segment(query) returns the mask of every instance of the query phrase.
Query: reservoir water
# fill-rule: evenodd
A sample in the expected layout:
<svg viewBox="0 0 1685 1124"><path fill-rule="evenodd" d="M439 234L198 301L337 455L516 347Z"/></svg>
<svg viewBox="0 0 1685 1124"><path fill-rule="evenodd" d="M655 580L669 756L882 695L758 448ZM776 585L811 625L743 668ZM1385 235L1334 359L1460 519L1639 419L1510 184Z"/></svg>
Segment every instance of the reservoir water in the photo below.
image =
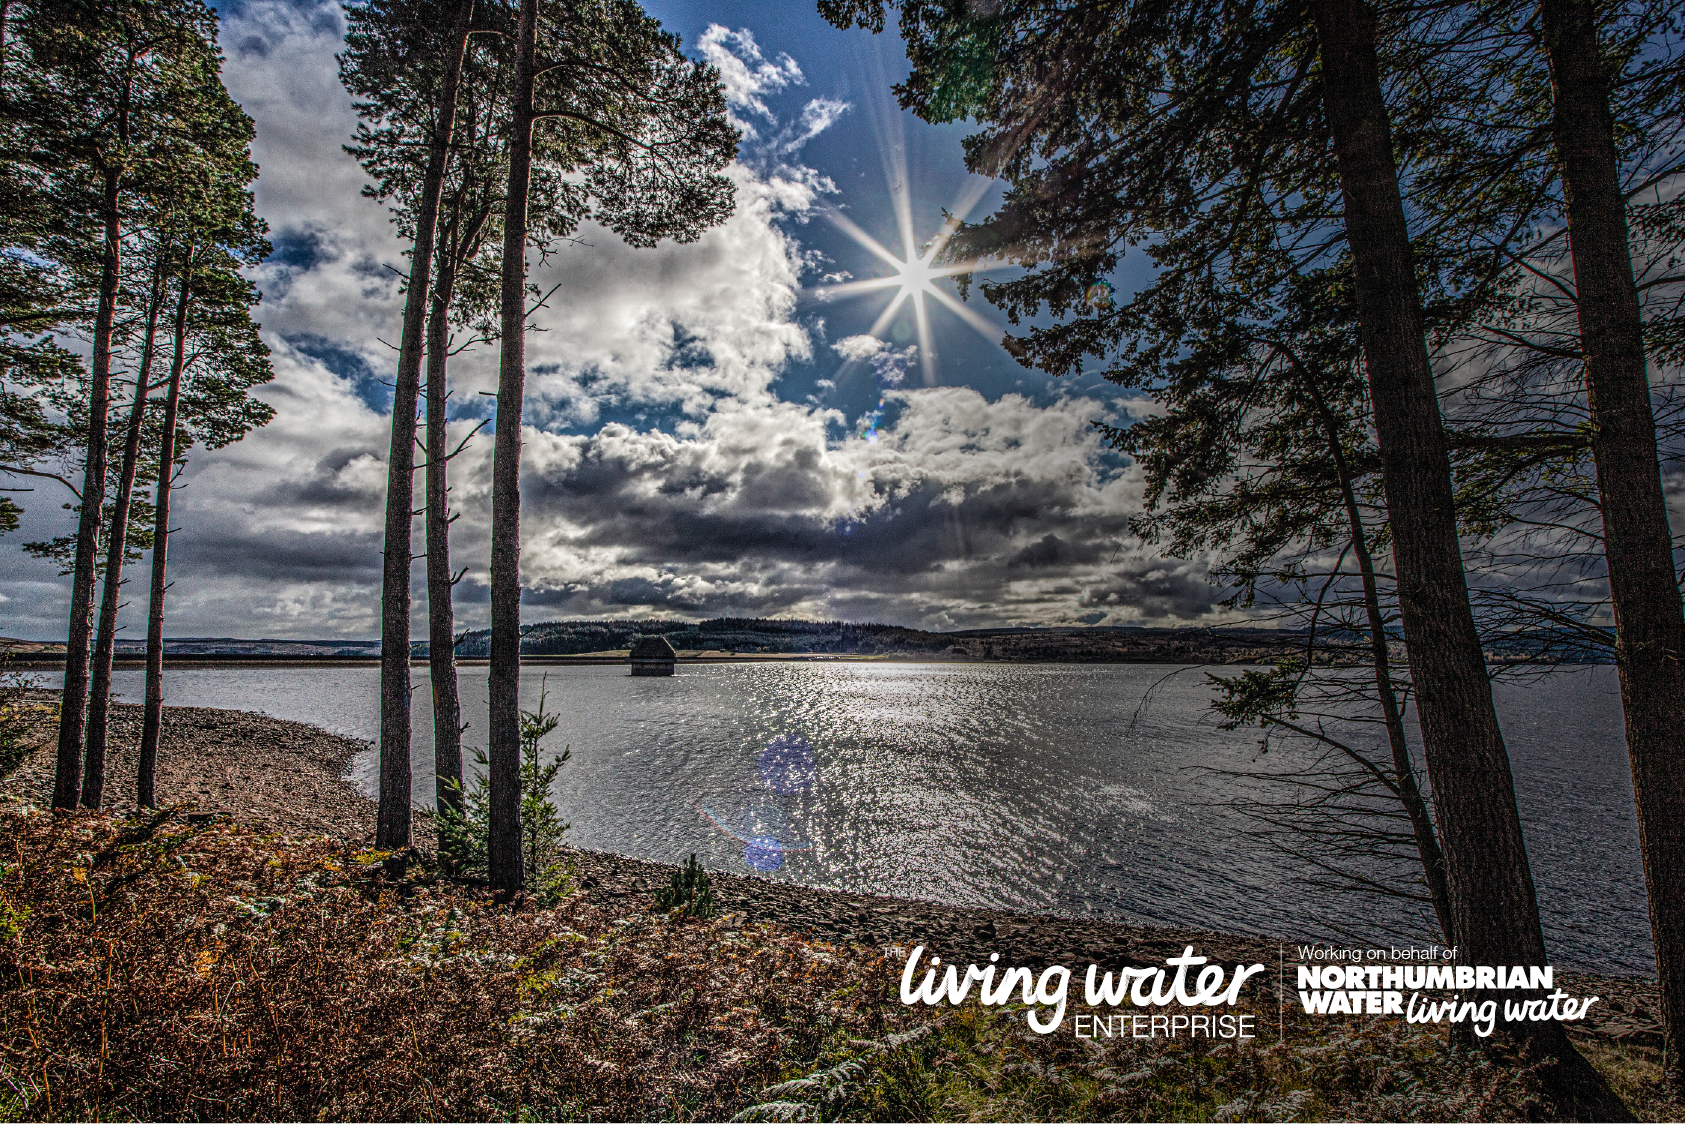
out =
<svg viewBox="0 0 1685 1124"><path fill-rule="evenodd" d="M545 750L571 749L554 794L576 845L671 863L695 851L706 866L814 885L944 902L1258 933L1302 940L1351 935L1431 941L1408 903L1329 892L1301 883L1304 867L1256 835L1257 823L1228 804L1238 797L1268 795L1268 786L1222 772L1293 767L1291 747L1258 757L1258 731L1223 731L1207 707L1212 694L1202 670L1143 665L816 663L684 664L672 678L633 678L620 666L527 668L522 675L522 704L534 708L542 690L563 721ZM1551 671L1535 682L1496 684L1550 952L1559 965L1622 975L1654 971L1614 668ZM187 668L167 674L168 703L252 710L371 741L378 731L378 668ZM415 798L431 805L431 711L427 674L415 671ZM485 744L486 671L467 667L461 672L466 747ZM118 669L114 688L125 701L142 700L141 672ZM371 795L376 769L372 749L356 759L351 778Z"/></svg>

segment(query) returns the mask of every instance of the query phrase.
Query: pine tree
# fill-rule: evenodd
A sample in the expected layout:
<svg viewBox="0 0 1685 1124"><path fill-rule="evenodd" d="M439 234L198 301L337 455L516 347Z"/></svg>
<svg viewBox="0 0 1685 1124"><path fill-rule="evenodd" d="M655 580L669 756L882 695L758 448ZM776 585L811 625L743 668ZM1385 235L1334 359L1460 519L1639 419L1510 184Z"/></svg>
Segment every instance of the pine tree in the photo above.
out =
<svg viewBox="0 0 1685 1124"><path fill-rule="evenodd" d="M453 348L452 324L469 324L475 339L496 337L490 320L495 307L496 247L500 240L501 212L506 176L506 138L495 128L504 110L507 73L502 55L483 50L471 61L477 68L466 97L442 209L433 292L428 317L427 340L425 463L425 539L429 634L429 667L433 701L435 798L438 809L458 808L463 781L461 742L463 728L455 659L454 588L461 575L452 571L450 548L449 464L463 446L451 450L448 437L449 361ZM542 229L548 222L542 200L536 217ZM564 225L572 218L558 214Z"/></svg>
<svg viewBox="0 0 1685 1124"><path fill-rule="evenodd" d="M178 252L175 299L170 327L170 360L158 430L147 637L145 696L136 793L139 807L156 805L156 762L162 723L164 626L172 494L187 453L197 440L210 449L224 447L272 419L274 409L249 395L250 390L272 379L269 353L250 314L260 295L242 272L263 259L270 250L243 179L235 177L205 185L213 189L198 197Z"/></svg>
<svg viewBox="0 0 1685 1124"><path fill-rule="evenodd" d="M1599 8L1586 0L1541 0L1538 11L1554 94L1552 128L1567 217L1604 542L1616 629L1624 715L1660 986L1665 1068L1674 1089L1685 1089L1685 664L1685 617L1660 469L1639 299L1634 274L1607 73L1598 38Z"/></svg>
<svg viewBox="0 0 1685 1124"><path fill-rule="evenodd" d="M341 56L341 76L365 119L354 151L388 157L395 145L408 145L425 154L420 179L409 196L413 244L402 325L389 451L383 570L380 774L376 846L397 850L409 847L411 834L410 574L417 407L438 213L456 121L460 82L474 14L474 0L448 0L443 4L375 1L351 11L346 53ZM369 192L383 197L394 193L392 161L386 161L387 176Z"/></svg>
<svg viewBox="0 0 1685 1124"><path fill-rule="evenodd" d="M69 809L83 793L83 761L94 587L99 567L99 538L106 499L113 330L121 288L129 221L144 209L147 187L167 179L170 165L196 146L192 135L228 101L218 79L214 13L195 0L111 3L107 0L34 0L16 14L16 50L8 40L6 55L7 138L15 158L27 165L32 198L42 200L54 216L36 243L45 257L97 294L91 314L92 358L83 415L85 457L72 570L73 575L53 806Z"/></svg>
<svg viewBox="0 0 1685 1124"><path fill-rule="evenodd" d="M635 246L650 246L665 237L689 241L730 214L733 191L719 171L736 153L736 136L725 115L724 97L713 69L683 58L678 41L630 0L600 0L568 6L521 0L512 40L513 70L507 123L508 163L499 300L501 345L493 469L489 707L489 865L491 881L499 893L512 894L523 884L519 793L520 533L519 469L524 392L529 204L535 168L548 169L576 203L569 212L593 219Z"/></svg>

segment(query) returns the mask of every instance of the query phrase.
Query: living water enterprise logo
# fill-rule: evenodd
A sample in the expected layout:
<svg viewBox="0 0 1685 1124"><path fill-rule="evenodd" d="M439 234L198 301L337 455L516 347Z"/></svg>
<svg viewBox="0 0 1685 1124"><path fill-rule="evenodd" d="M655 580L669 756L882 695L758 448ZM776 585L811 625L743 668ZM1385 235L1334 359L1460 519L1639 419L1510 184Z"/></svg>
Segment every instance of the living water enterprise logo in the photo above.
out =
<svg viewBox="0 0 1685 1124"><path fill-rule="evenodd" d="M977 983L979 1002L986 1006L1023 1002L1029 1027L1038 1034L1051 1034L1065 1019L1071 971L1062 965L1048 966L1037 975L1029 967L998 967L999 953L991 954L989 966L967 965L962 976L955 965L943 966L940 957L932 957L917 988L913 984L925 946L919 945L910 953L901 978L900 996L902 1004L961 1005ZM1236 965L1231 977L1223 966L1211 963L1188 945L1180 956L1166 958L1165 965L1176 970L1172 977L1159 967L1125 967L1115 975L1090 963L1085 976L1084 999L1089 1008L1119 1006L1126 998L1135 1007L1233 1008L1249 978L1265 970L1265 964ZM1255 1038L1255 1015L1234 1012L1123 1015L1078 1014L1072 1021L1078 1037L1194 1037L1246 1039ZM1190 989L1189 969L1199 968Z"/></svg>

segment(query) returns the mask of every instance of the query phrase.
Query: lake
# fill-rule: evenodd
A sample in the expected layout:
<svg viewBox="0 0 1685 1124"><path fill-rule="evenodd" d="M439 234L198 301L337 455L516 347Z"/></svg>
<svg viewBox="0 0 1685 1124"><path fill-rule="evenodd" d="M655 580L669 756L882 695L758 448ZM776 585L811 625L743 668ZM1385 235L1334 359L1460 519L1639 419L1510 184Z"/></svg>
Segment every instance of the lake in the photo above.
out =
<svg viewBox="0 0 1685 1124"><path fill-rule="evenodd" d="M522 672L522 706L535 707L542 691L563 722L545 749L571 748L554 793L574 844L671 863L695 852L706 866L814 885L943 902L1317 939L1355 931L1380 939L1408 933L1415 914L1403 903L1328 893L1295 883L1295 862L1253 836L1256 823L1226 803L1266 790L1220 771L1292 767L1291 748L1258 759L1256 731L1222 731L1206 707L1212 695L1202 670L1145 665L838 663L750 663L682 666L671 678L633 678L620 666L538 667ZM1497 684L1550 952L1557 965L1613 973L1654 971L1614 668L1554 670L1536 682ZM372 740L379 730L377 667L181 669L166 676L169 704L246 709ZM415 671L415 800L431 804L431 706L426 671ZM467 746L484 745L486 669L461 672ZM142 672L118 669L114 688L125 701L142 700ZM371 795L376 769L372 750L355 762L351 779Z"/></svg>

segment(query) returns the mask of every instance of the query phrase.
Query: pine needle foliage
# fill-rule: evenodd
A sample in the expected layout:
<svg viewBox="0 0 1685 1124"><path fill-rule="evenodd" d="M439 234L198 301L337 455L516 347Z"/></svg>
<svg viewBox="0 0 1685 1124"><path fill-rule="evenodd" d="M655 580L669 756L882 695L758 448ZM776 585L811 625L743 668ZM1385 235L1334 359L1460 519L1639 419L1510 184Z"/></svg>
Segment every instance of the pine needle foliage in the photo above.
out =
<svg viewBox="0 0 1685 1124"><path fill-rule="evenodd" d="M539 748L542 740L559 726L560 716L547 710L547 695L542 694L536 711L521 711L521 840L527 891L542 904L555 904L572 889L572 864L565 856L564 835L571 825L562 821L549 792L562 765L572 757L569 746L546 763ZM486 877L489 871L487 856L490 798L487 776L489 762L484 749L476 749L473 758L478 767L471 785L461 791L460 810L442 804L437 815L440 851L456 872L473 877Z"/></svg>
<svg viewBox="0 0 1685 1124"><path fill-rule="evenodd" d="M706 919L716 916L718 909L708 872L699 865L696 854L692 853L685 864L673 873L669 885L656 891L655 898L657 909L676 912L683 918Z"/></svg>

